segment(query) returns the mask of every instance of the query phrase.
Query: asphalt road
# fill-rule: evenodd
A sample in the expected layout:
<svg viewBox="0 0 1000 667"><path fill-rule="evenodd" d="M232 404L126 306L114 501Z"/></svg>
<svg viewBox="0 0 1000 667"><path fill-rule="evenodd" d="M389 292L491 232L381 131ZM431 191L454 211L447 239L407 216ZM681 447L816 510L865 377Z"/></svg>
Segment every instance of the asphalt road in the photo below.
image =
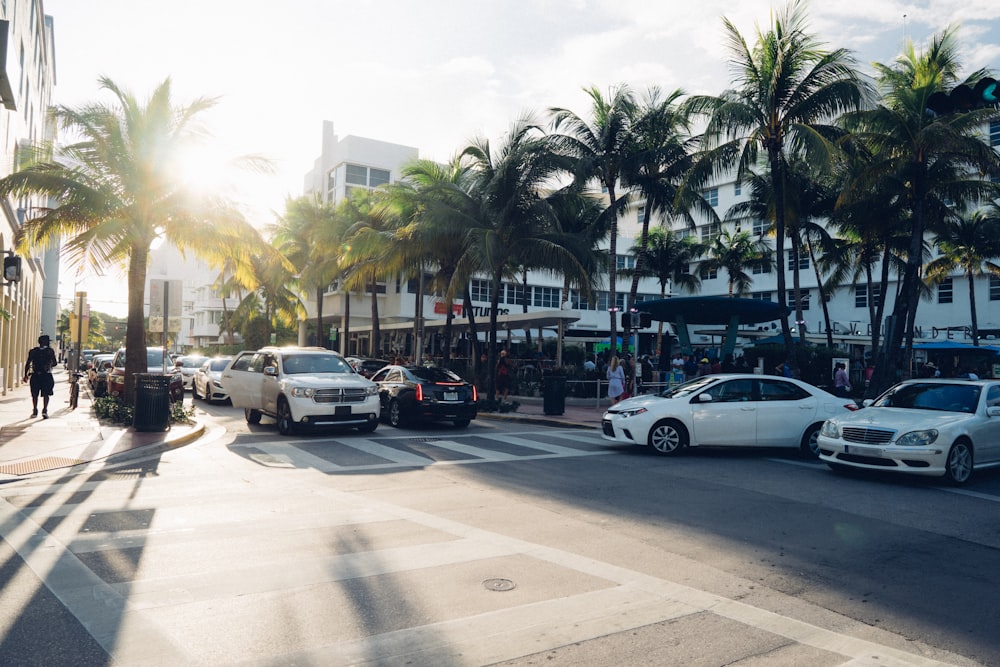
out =
<svg viewBox="0 0 1000 667"><path fill-rule="evenodd" d="M192 446L89 476L37 479L0 488L0 655L4 664L87 665L219 664L390 665L685 665L1000 664L1000 613L994 601L1000 586L1000 474L986 473L959 491L925 481L866 476L839 476L788 451L694 451L672 459L603 441L595 430L571 430L479 420L467 429L444 426L397 430L385 425L369 435L338 431L281 438L269 422L249 427L234 408L200 405L210 425L207 437Z"/></svg>

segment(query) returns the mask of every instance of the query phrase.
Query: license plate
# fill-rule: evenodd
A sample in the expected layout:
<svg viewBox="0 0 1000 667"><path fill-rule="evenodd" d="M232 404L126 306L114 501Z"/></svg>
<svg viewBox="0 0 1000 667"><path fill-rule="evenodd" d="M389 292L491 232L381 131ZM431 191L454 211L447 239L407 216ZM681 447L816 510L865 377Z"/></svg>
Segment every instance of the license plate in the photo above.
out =
<svg viewBox="0 0 1000 667"><path fill-rule="evenodd" d="M445 392L443 400L448 401L459 401L459 396L457 392Z"/></svg>
<svg viewBox="0 0 1000 667"><path fill-rule="evenodd" d="M882 451L877 448L854 445L845 445L844 449L846 453L854 454L862 456L866 456L880 458L882 457Z"/></svg>
<svg viewBox="0 0 1000 667"><path fill-rule="evenodd" d="M341 416L350 415L352 411L351 406L335 406L335 416Z"/></svg>

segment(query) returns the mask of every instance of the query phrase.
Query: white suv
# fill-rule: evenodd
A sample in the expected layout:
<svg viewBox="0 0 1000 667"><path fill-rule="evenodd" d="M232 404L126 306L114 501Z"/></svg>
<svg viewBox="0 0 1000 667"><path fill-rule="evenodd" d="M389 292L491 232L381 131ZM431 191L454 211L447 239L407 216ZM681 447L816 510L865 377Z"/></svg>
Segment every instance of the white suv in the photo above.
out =
<svg viewBox="0 0 1000 667"><path fill-rule="evenodd" d="M377 385L357 373L340 354L320 347L266 347L259 350L239 353L230 362L222 373L222 383L229 392L233 407L243 407L247 423L258 424L263 414L274 418L282 435L292 434L299 426L352 426L363 432L373 432L379 423L380 407Z"/></svg>

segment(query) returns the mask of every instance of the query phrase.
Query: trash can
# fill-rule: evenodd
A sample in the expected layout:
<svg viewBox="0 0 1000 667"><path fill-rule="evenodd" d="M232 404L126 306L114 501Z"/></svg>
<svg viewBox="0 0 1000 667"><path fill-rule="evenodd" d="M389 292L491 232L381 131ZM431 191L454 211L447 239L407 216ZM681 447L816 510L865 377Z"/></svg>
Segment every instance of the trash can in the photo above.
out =
<svg viewBox="0 0 1000 667"><path fill-rule="evenodd" d="M565 376L559 375L546 375L543 379L543 411L545 415L562 415L565 410L566 380Z"/></svg>
<svg viewBox="0 0 1000 667"><path fill-rule="evenodd" d="M170 415L169 376L146 373L135 374L135 397L133 427L138 431L165 431L169 428Z"/></svg>

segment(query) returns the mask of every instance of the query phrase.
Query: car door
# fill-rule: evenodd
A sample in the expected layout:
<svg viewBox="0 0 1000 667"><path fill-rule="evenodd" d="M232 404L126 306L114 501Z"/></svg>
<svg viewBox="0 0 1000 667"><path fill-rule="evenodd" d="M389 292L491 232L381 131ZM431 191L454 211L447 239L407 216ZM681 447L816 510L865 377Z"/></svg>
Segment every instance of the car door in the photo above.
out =
<svg viewBox="0 0 1000 667"><path fill-rule="evenodd" d="M806 429L815 419L819 403L819 399L797 384L778 378L761 378L756 428L756 440L759 447L799 447L802 436Z"/></svg>
<svg viewBox="0 0 1000 667"><path fill-rule="evenodd" d="M693 441L700 445L753 446L757 420L756 403L753 399L753 378L739 378L716 383L702 391L691 399L693 434Z"/></svg>
<svg viewBox="0 0 1000 667"><path fill-rule="evenodd" d="M282 371L277 354L270 352L263 352L256 355L251 365L259 371L261 377L259 387L259 398L262 411L271 414L276 414L277 398L280 392L280 379Z"/></svg>
<svg viewBox="0 0 1000 667"><path fill-rule="evenodd" d="M977 463L988 463L1000 461L1000 416L994 417L988 416L986 412L991 407L1000 407L1000 383L993 383L985 387L985 396L982 402L983 404L977 414L977 420L976 433L972 434L975 451L975 459Z"/></svg>
<svg viewBox="0 0 1000 667"><path fill-rule="evenodd" d="M236 356L232 362L222 373L223 381L229 392L232 405L238 408L245 408L260 409L259 401L261 373L250 368L256 352L243 352Z"/></svg>
<svg viewBox="0 0 1000 667"><path fill-rule="evenodd" d="M377 384L378 384L378 392L380 403L380 407L383 414L387 413L389 397L389 387L386 383L386 379L391 369L387 368L384 368L372 376L371 380Z"/></svg>

